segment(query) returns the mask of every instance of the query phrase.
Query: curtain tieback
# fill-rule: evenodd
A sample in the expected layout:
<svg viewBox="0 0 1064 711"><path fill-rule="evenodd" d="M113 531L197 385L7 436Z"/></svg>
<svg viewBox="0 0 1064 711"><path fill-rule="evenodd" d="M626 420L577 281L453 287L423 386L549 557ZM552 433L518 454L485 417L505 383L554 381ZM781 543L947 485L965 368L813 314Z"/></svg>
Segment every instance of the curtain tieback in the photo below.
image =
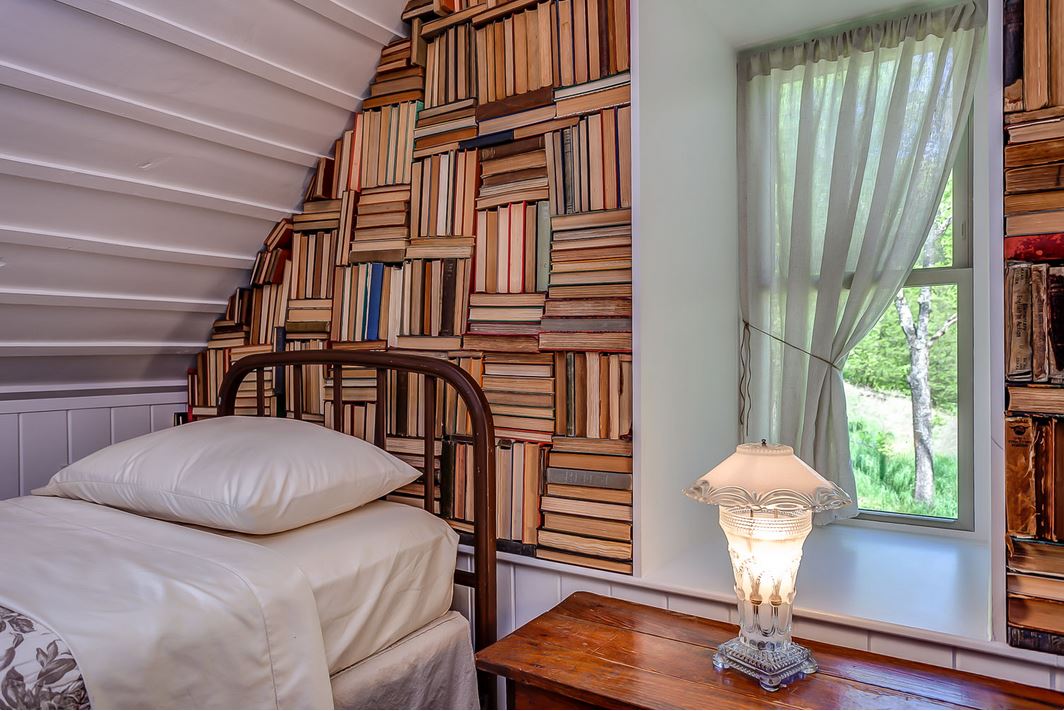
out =
<svg viewBox="0 0 1064 711"><path fill-rule="evenodd" d="M808 351L756 326L743 318L743 333L740 351L739 411L739 421L744 437L749 438L749 417L752 400L750 396L750 333L751 329L760 333L786 346L799 351L804 354L827 365L832 369L841 372L840 367L835 363Z"/></svg>
<svg viewBox="0 0 1064 711"><path fill-rule="evenodd" d="M837 364L789 342L782 338L774 334L764 330L743 319L744 331L744 341L748 341L749 335L749 330L752 329L786 346L799 351L804 354L825 364L835 370L842 370Z"/></svg>

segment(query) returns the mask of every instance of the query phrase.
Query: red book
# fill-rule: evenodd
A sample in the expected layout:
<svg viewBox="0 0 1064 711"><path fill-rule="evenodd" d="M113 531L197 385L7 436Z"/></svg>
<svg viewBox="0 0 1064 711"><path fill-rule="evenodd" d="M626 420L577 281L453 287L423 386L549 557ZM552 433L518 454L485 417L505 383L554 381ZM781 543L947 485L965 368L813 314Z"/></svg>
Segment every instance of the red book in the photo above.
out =
<svg viewBox="0 0 1064 711"><path fill-rule="evenodd" d="M1041 262L1059 260L1064 260L1064 233L1053 233L1051 234L1012 236L1005 238L1004 243L1005 259Z"/></svg>

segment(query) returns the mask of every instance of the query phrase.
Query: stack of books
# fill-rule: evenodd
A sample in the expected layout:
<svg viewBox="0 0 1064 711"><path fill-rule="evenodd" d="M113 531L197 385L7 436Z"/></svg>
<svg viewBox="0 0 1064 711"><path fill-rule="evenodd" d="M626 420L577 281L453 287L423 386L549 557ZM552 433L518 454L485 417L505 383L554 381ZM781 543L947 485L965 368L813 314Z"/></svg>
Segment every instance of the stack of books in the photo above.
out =
<svg viewBox="0 0 1064 711"><path fill-rule="evenodd" d="M358 163L360 173L360 185L362 189L388 185L409 184L413 154L413 135L417 111L420 107L420 102L407 102L402 104L384 106L379 109L364 112L356 125L359 135L354 141L362 148Z"/></svg>
<svg viewBox="0 0 1064 711"><path fill-rule="evenodd" d="M250 328L251 310L253 299L252 288L238 288L228 300L225 314L213 323L210 340L207 347L214 348L230 348L246 345Z"/></svg>
<svg viewBox="0 0 1064 711"><path fill-rule="evenodd" d="M473 236L476 222L475 202L479 165L476 150L435 154L416 162L413 168L411 191L413 199L410 237L415 238L458 236Z"/></svg>
<svg viewBox="0 0 1064 711"><path fill-rule="evenodd" d="M477 97L476 74L476 63L472 26L466 23L461 23L447 28L427 41L427 54L425 72L425 106L431 108Z"/></svg>
<svg viewBox="0 0 1064 711"><path fill-rule="evenodd" d="M554 386L553 357L548 354L517 354L487 353L484 357L482 385L491 408L495 423L496 435L500 438L546 443L550 443L555 427L554 416Z"/></svg>
<svg viewBox="0 0 1064 711"><path fill-rule="evenodd" d="M542 137L538 136L511 143L485 148L480 150L481 172L481 182L476 203L477 210L484 210L515 202L532 202L549 199L546 155Z"/></svg>
<svg viewBox="0 0 1064 711"><path fill-rule="evenodd" d="M630 105L610 108L581 117L575 126L550 134L547 153L551 192L554 199L553 210L556 215L631 207L631 147L631 116Z"/></svg>
<svg viewBox="0 0 1064 711"><path fill-rule="evenodd" d="M542 478L543 447L537 443L504 440L500 441L496 449L496 487L498 503L496 509L496 529L498 538L511 540L530 547L537 543L537 530L540 518L540 489Z"/></svg>
<svg viewBox="0 0 1064 711"><path fill-rule="evenodd" d="M631 213L630 208L556 216L552 220L552 252L563 258L556 263L552 261L549 292L550 298L631 298ZM594 258L610 252L621 256ZM613 252L588 251L609 247Z"/></svg>
<svg viewBox="0 0 1064 711"><path fill-rule="evenodd" d="M252 269L251 280L252 286L261 286L279 283L283 280L286 262L291 258L292 220L286 219L277 223L274 229L268 237L263 247L256 256L256 260Z"/></svg>
<svg viewBox="0 0 1064 711"><path fill-rule="evenodd" d="M460 347L460 336L465 330L468 311L469 283L469 259L418 259L405 262L402 268L402 310L400 316L399 335L458 338L448 350Z"/></svg>
<svg viewBox="0 0 1064 711"><path fill-rule="evenodd" d="M541 558L630 574L632 554L632 450L630 441L555 437L549 454L545 480L545 493L541 500L543 524L539 534L536 555Z"/></svg>
<svg viewBox="0 0 1064 711"><path fill-rule="evenodd" d="M419 111L414 137L414 156L415 161L431 155L458 151L462 143L477 135L476 110L476 102L473 98Z"/></svg>
<svg viewBox="0 0 1064 711"><path fill-rule="evenodd" d="M569 86L595 80L600 77L626 71L630 64L628 38L630 34L630 20L627 0L556 0L558 34L556 56L558 64L559 78L555 85Z"/></svg>
<svg viewBox="0 0 1064 711"><path fill-rule="evenodd" d="M545 300L543 294L535 293L502 294L494 293L474 293L470 297L468 332L473 333L501 335L513 335L518 334L539 335Z"/></svg>
<svg viewBox="0 0 1064 711"><path fill-rule="evenodd" d="M475 273L473 287L475 291L485 293L526 293L545 288L549 269L549 257L551 238L547 200L538 203L516 202L477 212Z"/></svg>
<svg viewBox="0 0 1064 711"><path fill-rule="evenodd" d="M248 376L239 384L235 403L234 414L240 416L253 416L258 414L258 385L256 372ZM274 368L262 369L264 416L273 416L276 411L277 400L274 385ZM230 349L230 363L234 363L247 356L272 352L273 348L269 346L249 345Z"/></svg>
<svg viewBox="0 0 1064 711"><path fill-rule="evenodd" d="M396 185L386 187L364 188L359 196L350 257L350 261L400 261L404 258L410 230L410 185Z"/></svg>
<svg viewBox="0 0 1064 711"><path fill-rule="evenodd" d="M370 442L374 441L375 432L376 402L342 402L341 425L340 431ZM329 427L334 427L335 408L332 400L326 400L324 404L324 424Z"/></svg>
<svg viewBox="0 0 1064 711"><path fill-rule="evenodd" d="M613 439L630 439L632 426L632 364L631 355L575 352L565 352L555 354L556 391L555 400L556 433L570 437Z"/></svg>
<svg viewBox="0 0 1064 711"><path fill-rule="evenodd" d="M254 288L250 337L251 344L258 345L274 344L276 340L276 332L285 326L288 306L293 263L290 259L285 266L285 273L280 283Z"/></svg>
<svg viewBox="0 0 1064 711"><path fill-rule="evenodd" d="M325 392L324 387L324 365L308 365L302 366L301 391L297 392L295 388L295 366L285 366L286 400L286 416L294 417L295 398L299 397L302 408L302 420L321 424L332 424L324 419ZM285 340L284 351L295 352L321 350L327 346L325 340Z"/></svg>
<svg viewBox="0 0 1064 711"><path fill-rule="evenodd" d="M553 3L546 2L538 4L520 3L531 6L504 16L497 13L485 13L474 19L476 38L476 83L480 102L486 104L554 85L555 68L554 63L555 21Z"/></svg>
<svg viewBox="0 0 1064 711"><path fill-rule="evenodd" d="M391 334L398 334L398 323L401 306L401 290L402 268L377 262L359 264L340 268L335 271L334 297L332 303L330 339L335 342L377 342L383 346Z"/></svg>
<svg viewBox="0 0 1064 711"><path fill-rule="evenodd" d="M369 98L363 101L363 111L391 104L423 100L425 89L425 69L414 62L412 54L412 41L408 39L398 39L386 46L382 51L374 80L370 87Z"/></svg>
<svg viewBox="0 0 1064 711"><path fill-rule="evenodd" d="M333 277L333 270L340 258L338 254L338 237L335 231L327 232L296 233L293 238L292 262L293 268L290 286L290 298L294 300L305 299L328 299L332 297Z"/></svg>
<svg viewBox="0 0 1064 711"><path fill-rule="evenodd" d="M472 434L472 429L467 407L463 399L451 388L445 388L443 400L443 431L451 435L468 436ZM473 351L456 351L448 353L449 359L468 373L478 385L482 384L484 367L482 353Z"/></svg>
<svg viewBox="0 0 1064 711"><path fill-rule="evenodd" d="M327 298L315 298L313 299L291 299L288 304L287 315L287 320L285 324L286 336L289 340L319 340L328 339L330 334L333 299Z"/></svg>

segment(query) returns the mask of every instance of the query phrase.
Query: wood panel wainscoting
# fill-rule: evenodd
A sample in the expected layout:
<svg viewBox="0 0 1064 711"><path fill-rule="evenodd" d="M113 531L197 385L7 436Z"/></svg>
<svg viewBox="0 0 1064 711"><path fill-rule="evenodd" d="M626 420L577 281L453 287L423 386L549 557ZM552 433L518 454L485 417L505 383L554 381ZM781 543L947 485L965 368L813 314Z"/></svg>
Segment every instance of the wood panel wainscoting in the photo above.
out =
<svg viewBox="0 0 1064 711"><path fill-rule="evenodd" d="M508 709L588 708L800 709L1064 708L1064 693L826 644L801 640L813 651L821 671L772 694L762 690L756 681L733 671L716 671L711 658L717 645L737 635L736 626L579 591L555 607L477 654L478 669L507 678Z"/></svg>

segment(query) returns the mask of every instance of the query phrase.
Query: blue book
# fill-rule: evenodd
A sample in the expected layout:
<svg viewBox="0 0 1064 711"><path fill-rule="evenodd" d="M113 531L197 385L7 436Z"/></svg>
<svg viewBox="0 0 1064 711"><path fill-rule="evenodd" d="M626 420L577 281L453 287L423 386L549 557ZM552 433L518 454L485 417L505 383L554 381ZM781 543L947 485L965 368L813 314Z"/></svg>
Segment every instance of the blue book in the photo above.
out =
<svg viewBox="0 0 1064 711"><path fill-rule="evenodd" d="M379 340L379 320L384 265L380 263L373 263L370 283L366 332L366 340Z"/></svg>

